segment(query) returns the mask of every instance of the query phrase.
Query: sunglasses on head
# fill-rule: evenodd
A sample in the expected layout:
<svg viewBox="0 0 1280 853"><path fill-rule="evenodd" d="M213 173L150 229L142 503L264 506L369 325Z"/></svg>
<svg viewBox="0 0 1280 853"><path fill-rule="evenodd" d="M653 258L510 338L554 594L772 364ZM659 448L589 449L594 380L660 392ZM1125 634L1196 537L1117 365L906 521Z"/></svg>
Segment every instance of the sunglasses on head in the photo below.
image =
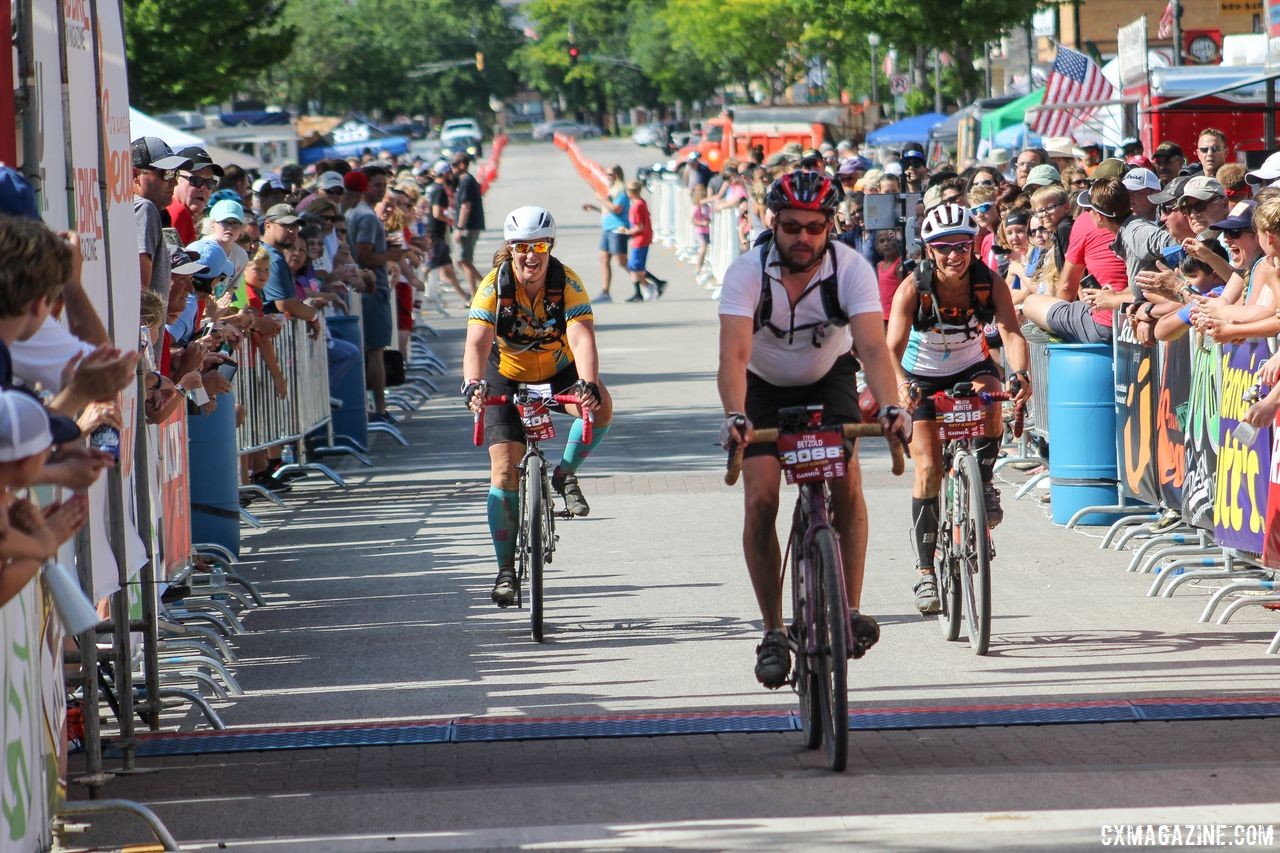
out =
<svg viewBox="0 0 1280 853"><path fill-rule="evenodd" d="M943 255L958 254L962 254L967 253L973 246L973 241L961 241L963 242L945 243L939 242L929 243L929 248Z"/></svg>
<svg viewBox="0 0 1280 853"><path fill-rule="evenodd" d="M803 232L812 236L819 236L830 232L830 224L828 221L818 222L811 222L806 224L790 221L783 221L779 220L777 224L778 230L785 234L792 236L796 236Z"/></svg>
<svg viewBox="0 0 1280 853"><path fill-rule="evenodd" d="M202 178L194 175L186 174L180 176L191 186L196 189L207 188L212 189L217 183L216 179L210 178Z"/></svg>
<svg viewBox="0 0 1280 853"><path fill-rule="evenodd" d="M536 242L520 242L509 244L515 253L522 254L534 253L535 254L545 254L549 252L552 245L549 241L540 241Z"/></svg>

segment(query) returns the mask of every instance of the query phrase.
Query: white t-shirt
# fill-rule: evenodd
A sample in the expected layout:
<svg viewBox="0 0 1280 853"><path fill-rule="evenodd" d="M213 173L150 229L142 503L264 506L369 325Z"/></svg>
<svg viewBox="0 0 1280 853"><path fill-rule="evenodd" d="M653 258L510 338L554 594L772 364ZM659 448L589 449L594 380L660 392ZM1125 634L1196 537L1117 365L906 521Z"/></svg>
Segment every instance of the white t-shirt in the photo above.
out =
<svg viewBox="0 0 1280 853"><path fill-rule="evenodd" d="M23 341L15 341L9 348L15 377L28 387L39 386L55 394L61 391L62 383L61 378L63 369L76 354L86 355L93 352L96 348L75 336L50 316L30 339Z"/></svg>
<svg viewBox="0 0 1280 853"><path fill-rule="evenodd" d="M852 340L848 327L829 326L816 330L810 326L828 321L818 283L832 275L831 256L826 255L793 310L787 293L780 280L783 269L775 247L771 247L767 258L769 286L772 290L772 325L785 332L798 331L779 337L766 326L754 335L749 370L769 383L780 386L801 386L816 382L829 372L839 358L850 351ZM865 314L882 315L875 272L864 258L842 243L833 243L837 270L837 291L840 304L849 317ZM754 247L734 261L725 273L719 306L720 315L755 317L762 292L760 248ZM821 336L815 347L815 333Z"/></svg>

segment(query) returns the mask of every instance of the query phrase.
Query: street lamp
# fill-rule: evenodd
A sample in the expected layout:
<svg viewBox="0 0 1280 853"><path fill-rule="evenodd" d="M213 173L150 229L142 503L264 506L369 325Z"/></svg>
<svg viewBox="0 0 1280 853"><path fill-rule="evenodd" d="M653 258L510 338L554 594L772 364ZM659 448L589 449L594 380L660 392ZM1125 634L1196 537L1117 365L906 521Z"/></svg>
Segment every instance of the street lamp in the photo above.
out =
<svg viewBox="0 0 1280 853"><path fill-rule="evenodd" d="M878 87L878 77L876 59L876 49L879 45L881 40L879 34L872 32L867 34L867 39L870 47L871 83L871 97L872 103L879 104Z"/></svg>

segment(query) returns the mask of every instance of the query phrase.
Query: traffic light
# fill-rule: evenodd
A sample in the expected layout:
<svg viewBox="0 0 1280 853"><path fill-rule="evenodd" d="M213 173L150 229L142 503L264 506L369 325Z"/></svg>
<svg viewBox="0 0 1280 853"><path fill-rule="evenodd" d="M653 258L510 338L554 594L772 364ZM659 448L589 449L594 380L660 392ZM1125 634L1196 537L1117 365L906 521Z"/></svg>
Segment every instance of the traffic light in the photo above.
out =
<svg viewBox="0 0 1280 853"><path fill-rule="evenodd" d="M578 61L580 53L579 48L574 44L569 44L568 51L569 61L571 66L576 65Z"/></svg>
<svg viewBox="0 0 1280 853"><path fill-rule="evenodd" d="M477 71L482 72L484 69L484 53L478 50L475 54L475 67Z"/></svg>

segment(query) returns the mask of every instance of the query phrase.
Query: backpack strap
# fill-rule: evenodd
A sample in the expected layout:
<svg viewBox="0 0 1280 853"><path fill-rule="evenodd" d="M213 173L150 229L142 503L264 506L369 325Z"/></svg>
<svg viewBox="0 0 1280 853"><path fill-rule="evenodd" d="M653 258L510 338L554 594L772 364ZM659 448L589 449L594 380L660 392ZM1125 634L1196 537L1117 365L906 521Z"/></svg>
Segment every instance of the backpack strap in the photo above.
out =
<svg viewBox="0 0 1280 853"><path fill-rule="evenodd" d="M497 292L498 296L496 329L497 337L502 338L510 338L515 326L516 316L516 293L511 261L507 260L499 266L497 274Z"/></svg>
<svg viewBox="0 0 1280 853"><path fill-rule="evenodd" d="M926 258L917 265L914 271L914 282L917 298L916 312L912 324L914 330L922 332L930 330L940 321L936 308L936 298L934 290L934 280L935 266L931 259Z"/></svg>
<svg viewBox="0 0 1280 853"><path fill-rule="evenodd" d="M992 295L993 283L992 270L982 261L976 258L970 269L970 284L972 307L979 321L984 325L992 323L995 316L995 310Z"/></svg>
<svg viewBox="0 0 1280 853"><path fill-rule="evenodd" d="M772 236L771 232L766 232L763 239L757 240L761 269L761 293L753 320L753 334L760 331L770 319L772 315L772 288L767 275L767 260L772 244Z"/></svg>
<svg viewBox="0 0 1280 853"><path fill-rule="evenodd" d="M531 341L515 339L514 334L517 317L516 284L510 259L498 267L497 282L498 306L496 327L497 337L506 339L518 344L525 344ZM564 307L564 292L566 284L566 274L563 264L554 257L550 257L543 293L543 301L547 316L562 338L567 331L567 322Z"/></svg>
<svg viewBox="0 0 1280 853"><path fill-rule="evenodd" d="M833 242L828 242L828 254L832 267L832 272L830 276L820 282L820 294L828 321L833 325L841 327L849 325L849 316L839 301L838 270L835 247Z"/></svg>
<svg viewBox="0 0 1280 853"><path fill-rule="evenodd" d="M549 318L554 324L558 334L562 337L566 334L567 324L564 306L564 293L566 282L566 276L563 264L553 257L549 257L546 281L544 287L544 304Z"/></svg>

